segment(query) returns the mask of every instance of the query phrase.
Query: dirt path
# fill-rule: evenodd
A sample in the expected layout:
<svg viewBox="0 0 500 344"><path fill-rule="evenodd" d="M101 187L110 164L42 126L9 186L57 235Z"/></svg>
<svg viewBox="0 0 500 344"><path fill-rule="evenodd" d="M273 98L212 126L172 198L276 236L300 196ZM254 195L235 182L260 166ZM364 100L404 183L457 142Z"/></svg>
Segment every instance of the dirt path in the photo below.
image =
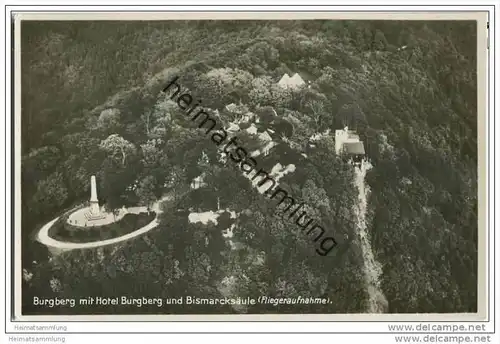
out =
<svg viewBox="0 0 500 344"><path fill-rule="evenodd" d="M363 161L360 167L355 167L355 185L358 190L358 203L355 207L357 222L358 235L360 240L364 264L364 271L366 286L369 297L368 313L386 313L388 306L388 302L381 289L380 282L380 277L382 274L382 268L379 262L376 260L372 250L368 231L366 221L367 202L369 193L369 188L365 180L366 172L373 167L369 162Z"/></svg>

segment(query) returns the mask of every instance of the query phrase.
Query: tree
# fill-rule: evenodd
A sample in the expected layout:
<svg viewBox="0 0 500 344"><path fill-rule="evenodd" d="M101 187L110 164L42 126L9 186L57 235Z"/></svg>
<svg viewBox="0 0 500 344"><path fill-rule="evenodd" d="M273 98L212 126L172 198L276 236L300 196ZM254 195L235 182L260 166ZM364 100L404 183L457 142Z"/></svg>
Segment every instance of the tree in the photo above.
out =
<svg viewBox="0 0 500 344"><path fill-rule="evenodd" d="M156 195L158 187L156 179L152 176L147 176L140 182L138 187L135 192L139 198L141 203L147 206L148 212L149 213L151 206L157 199Z"/></svg>
<svg viewBox="0 0 500 344"><path fill-rule="evenodd" d="M152 110L146 110L144 114L141 117L147 135L151 138L159 138L164 137L170 133L173 119L183 117L183 115L177 104L173 101L165 97L163 93L160 93Z"/></svg>
<svg viewBox="0 0 500 344"><path fill-rule="evenodd" d="M270 84L271 98L272 105L280 109L283 109L289 107L293 98L294 94L294 90L282 87L276 83Z"/></svg>
<svg viewBox="0 0 500 344"><path fill-rule="evenodd" d="M376 30L374 37L374 39L373 46L375 50L382 51L386 48L388 44L386 39L384 35L380 30Z"/></svg>
<svg viewBox="0 0 500 344"><path fill-rule="evenodd" d="M327 115L325 112L324 102L317 100L310 100L306 102L305 106L306 110L314 122L314 128L317 132L318 131L322 128L322 118L327 117Z"/></svg>
<svg viewBox="0 0 500 344"><path fill-rule="evenodd" d="M209 101L208 106L215 108L221 108L226 104L246 98L251 86L253 78L253 75L248 72L242 70L229 68L217 68L219 69L214 69L200 76L196 86L199 94L207 95L203 100ZM234 99L230 94L237 94L240 99Z"/></svg>
<svg viewBox="0 0 500 344"><path fill-rule="evenodd" d="M254 106L259 105L272 105L272 97L270 89L271 89L272 81L269 77L265 76L266 77L261 77L255 78L252 82L250 91L248 95L250 104Z"/></svg>
<svg viewBox="0 0 500 344"><path fill-rule="evenodd" d="M142 116L141 114L141 119L143 122L146 130L146 134L149 136L151 132L152 128L152 116L151 111L147 110L146 111Z"/></svg>
<svg viewBox="0 0 500 344"><path fill-rule="evenodd" d="M175 165L171 167L169 171L170 172L167 178L167 190L174 193L174 200L177 201L182 193L182 190L188 187L189 183L188 179L186 175L185 169L180 166Z"/></svg>
<svg viewBox="0 0 500 344"><path fill-rule="evenodd" d="M107 138L100 143L100 148L107 152L113 159L120 158L122 166L125 166L126 158L135 152L135 148L134 144L133 144L117 134L112 134Z"/></svg>
<svg viewBox="0 0 500 344"><path fill-rule="evenodd" d="M42 180L37 183L37 189L35 194L33 197L33 203L32 207L42 213L45 211L50 212L63 206L67 200L68 192L65 186L63 176L60 172L56 172L46 177L48 178Z"/></svg>
<svg viewBox="0 0 500 344"><path fill-rule="evenodd" d="M115 108L110 108L101 112L98 119L97 124L100 129L106 132L116 132L120 125L120 115L121 113L119 109Z"/></svg>
<svg viewBox="0 0 500 344"><path fill-rule="evenodd" d="M135 182L137 178L137 172L130 168L127 168L123 166L118 162L114 160L106 159L103 164L100 170L100 187L102 198L105 200L106 208L112 211L119 209L126 203L126 191L127 187Z"/></svg>
<svg viewBox="0 0 500 344"><path fill-rule="evenodd" d="M294 129L293 125L287 120L283 118L280 117L275 120L275 125L274 123L273 127L276 131L276 134L280 137L284 136L288 138L289 138L293 137Z"/></svg>
<svg viewBox="0 0 500 344"><path fill-rule="evenodd" d="M277 114L275 110L272 106L261 106L263 107L259 107L255 110L260 119L263 123L268 124L272 123L276 118L277 120Z"/></svg>
<svg viewBox="0 0 500 344"><path fill-rule="evenodd" d="M61 157L61 151L57 147L51 146L44 146L37 149L33 149L30 153L24 156L22 160L23 172L28 178L26 180L38 179L47 176L54 171L54 169L57 165Z"/></svg>
<svg viewBox="0 0 500 344"><path fill-rule="evenodd" d="M142 156L142 160L143 165L147 168L153 168L159 164L162 152L159 147L164 141L160 139L152 139L141 145Z"/></svg>
<svg viewBox="0 0 500 344"><path fill-rule="evenodd" d="M279 51L273 46L266 42L259 42L246 49L246 53L254 63L257 63L265 69L274 68L279 60Z"/></svg>

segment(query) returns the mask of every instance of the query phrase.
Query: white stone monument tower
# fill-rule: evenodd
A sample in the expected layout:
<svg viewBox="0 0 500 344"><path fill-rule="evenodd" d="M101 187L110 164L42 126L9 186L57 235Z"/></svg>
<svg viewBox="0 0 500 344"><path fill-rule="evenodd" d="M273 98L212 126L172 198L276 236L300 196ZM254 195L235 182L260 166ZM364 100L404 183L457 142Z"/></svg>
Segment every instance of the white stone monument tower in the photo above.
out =
<svg viewBox="0 0 500 344"><path fill-rule="evenodd" d="M101 212L99 205L97 195L96 177L93 174L91 177L91 189L90 206L86 212L84 213L85 217L89 222L106 218L106 214Z"/></svg>
<svg viewBox="0 0 500 344"><path fill-rule="evenodd" d="M96 179L94 175L92 175L91 178L91 188L90 207L90 213L93 215L98 215L100 214L100 210L97 195Z"/></svg>

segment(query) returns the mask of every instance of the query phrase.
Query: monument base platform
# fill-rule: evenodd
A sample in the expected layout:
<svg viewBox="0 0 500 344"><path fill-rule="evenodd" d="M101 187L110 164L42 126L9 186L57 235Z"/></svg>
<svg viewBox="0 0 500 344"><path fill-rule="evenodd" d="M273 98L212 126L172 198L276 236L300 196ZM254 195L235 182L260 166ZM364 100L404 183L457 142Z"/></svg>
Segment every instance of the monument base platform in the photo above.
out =
<svg viewBox="0 0 500 344"><path fill-rule="evenodd" d="M85 218L89 221L93 221L97 220L104 219L106 218L106 214L101 213L99 214L95 214L90 211L89 211L85 213L84 214Z"/></svg>
<svg viewBox="0 0 500 344"><path fill-rule="evenodd" d="M82 227L87 227L100 226L110 224L119 220L126 214L122 210L116 216L111 213L106 212L102 210L99 214L95 214L90 211L90 208L86 207L78 210L70 214L67 220L67 223L73 226Z"/></svg>

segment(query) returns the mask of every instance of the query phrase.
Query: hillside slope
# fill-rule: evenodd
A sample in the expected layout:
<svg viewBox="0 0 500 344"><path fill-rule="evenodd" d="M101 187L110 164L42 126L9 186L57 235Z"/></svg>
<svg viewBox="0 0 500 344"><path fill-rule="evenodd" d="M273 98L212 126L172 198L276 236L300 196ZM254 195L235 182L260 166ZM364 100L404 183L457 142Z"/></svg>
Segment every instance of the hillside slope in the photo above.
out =
<svg viewBox="0 0 500 344"><path fill-rule="evenodd" d="M276 163L296 165L297 170L283 178L283 184L310 204L312 213L341 234L354 235L356 226L354 206L357 197L352 166L335 157L332 137L326 136L311 149L308 142L314 134L349 126L360 132L373 167L365 177L371 191L367 204L367 224L375 259L382 264L381 287L388 301L388 312L475 312L477 308L477 90L474 22L363 22L357 21L213 22L132 23L24 23L22 29L23 215L23 248L24 267L34 273L25 295L78 295L102 289L105 295L179 295L188 293L207 297L229 292L219 283L233 275L247 280L234 295L324 296L336 301L324 307L260 307L248 312L365 312L368 300L362 274L363 261L359 243L355 241L340 261L317 256L308 239L290 230L234 166L221 164L211 143L161 91L174 75L226 125L243 116L224 109L230 103L242 104L260 117L259 132L271 127L292 142L274 147L262 163L270 170ZM110 248L69 253L33 267L31 260L43 261L45 253L32 253L29 232L64 208L87 197L89 176L96 173L102 200L111 210L123 204L147 203L169 190L183 189L204 172L209 185L180 199L177 206L164 212L160 227L143 238ZM188 219L189 206L212 211L219 206L242 214L234 238L244 243L244 249L232 251L222 233L232 221L209 225L191 224ZM298 72L309 74L312 86L293 93L275 85L283 74ZM255 137L242 135L244 147L256 146ZM50 279L58 279L61 288L48 288ZM115 133L121 140L108 140ZM208 307L204 312L222 312Z"/></svg>

